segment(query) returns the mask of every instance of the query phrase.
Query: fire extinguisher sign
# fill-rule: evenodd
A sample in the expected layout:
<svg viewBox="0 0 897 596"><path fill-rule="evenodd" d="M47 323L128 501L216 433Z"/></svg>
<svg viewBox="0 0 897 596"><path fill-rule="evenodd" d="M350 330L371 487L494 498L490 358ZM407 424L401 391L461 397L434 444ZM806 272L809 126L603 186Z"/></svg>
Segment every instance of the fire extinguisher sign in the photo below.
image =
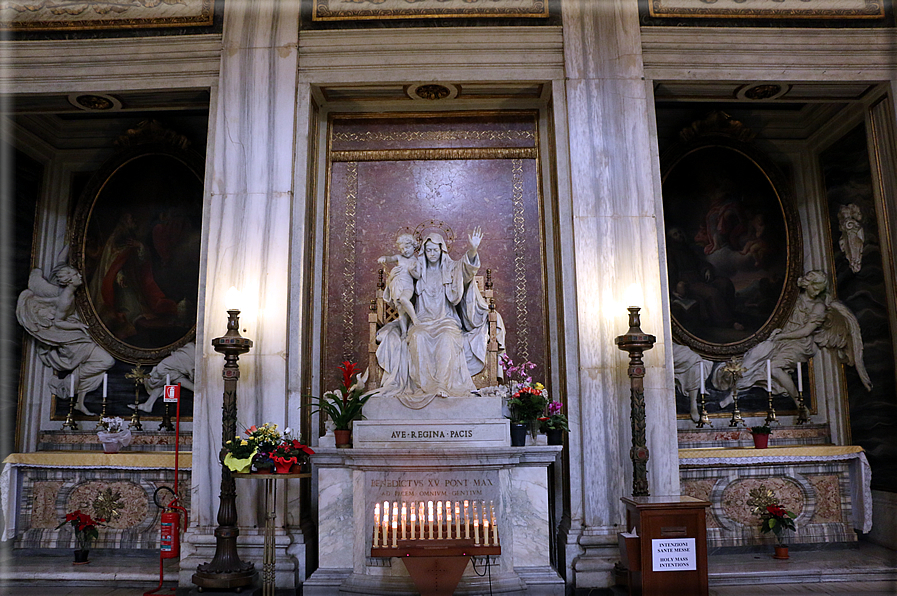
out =
<svg viewBox="0 0 897 596"><path fill-rule="evenodd" d="M180 391L180 384L175 385L165 385L164 388L163 403L176 403L179 401Z"/></svg>

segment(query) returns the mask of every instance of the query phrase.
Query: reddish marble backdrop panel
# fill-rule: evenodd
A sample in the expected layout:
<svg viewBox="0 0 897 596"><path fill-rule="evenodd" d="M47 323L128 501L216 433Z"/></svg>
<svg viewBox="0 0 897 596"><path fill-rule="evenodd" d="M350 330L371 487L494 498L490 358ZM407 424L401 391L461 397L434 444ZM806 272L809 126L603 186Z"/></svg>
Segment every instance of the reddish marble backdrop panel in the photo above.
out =
<svg viewBox="0 0 897 596"><path fill-rule="evenodd" d="M546 379L544 252L537 158L517 159L451 159L332 162L328 199L325 315L322 371L325 390L339 385L340 377L334 366L344 360L357 361L367 367L368 321L369 304L376 294L379 256L395 254L395 239L401 228L413 228L432 219L444 222L456 235L449 252L456 259L469 248L468 234L479 225L485 234L480 249L482 275L491 269L497 308L506 323L506 350L515 361L528 359L536 364L535 379ZM463 145L452 144L451 148L480 148L534 145L524 137L535 138L535 120L531 114L511 119L489 121L481 118L441 119L437 129L432 118L424 119L430 138L452 136L466 139ZM389 149L405 149L419 138L410 133L423 129L417 120L387 121L381 128L379 119L356 122L335 121L331 132L334 137L349 128L362 142L343 145L339 150L373 150L369 139L381 133L412 140ZM507 145L509 136L522 138L517 145Z"/></svg>

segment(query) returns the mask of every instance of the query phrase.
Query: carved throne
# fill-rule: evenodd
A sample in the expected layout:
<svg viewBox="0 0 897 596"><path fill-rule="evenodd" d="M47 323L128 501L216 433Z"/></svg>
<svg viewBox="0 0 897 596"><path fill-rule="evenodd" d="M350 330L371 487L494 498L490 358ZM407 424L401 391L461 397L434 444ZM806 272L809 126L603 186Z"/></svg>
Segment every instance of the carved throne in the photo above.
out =
<svg viewBox="0 0 897 596"><path fill-rule="evenodd" d="M474 276L474 280L484 298L489 306L488 323L488 337L485 364L483 370L472 377L475 386L479 388L496 385L498 381L498 362L499 344L497 338L497 324L498 316L495 308L494 291L491 273L491 269L487 269L485 278L481 275ZM376 298L370 302L369 325L369 366L370 374L367 385L368 390L379 388L383 372L376 358L377 343L376 338L379 329L388 323L398 318L398 312L394 306L384 301L383 296L385 288L385 269L379 269Z"/></svg>

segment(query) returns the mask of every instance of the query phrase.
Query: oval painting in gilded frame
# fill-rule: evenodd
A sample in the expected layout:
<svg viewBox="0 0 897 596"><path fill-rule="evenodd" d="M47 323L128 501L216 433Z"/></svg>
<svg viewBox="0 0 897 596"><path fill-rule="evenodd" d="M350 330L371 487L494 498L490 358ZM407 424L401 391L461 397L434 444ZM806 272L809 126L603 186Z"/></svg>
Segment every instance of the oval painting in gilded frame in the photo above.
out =
<svg viewBox="0 0 897 596"><path fill-rule="evenodd" d="M155 363L194 338L196 325L203 190L203 160L198 154L167 142L146 142L131 146L111 158L93 176L82 194L76 209L72 234L73 264L84 275L84 289L76 295L79 311L93 338L119 360L134 363Z"/></svg>
<svg viewBox="0 0 897 596"><path fill-rule="evenodd" d="M782 175L771 161L750 145L726 136L706 136L677 147L664 157L662 183L671 315L674 340L709 358L719 360L741 354L767 337L773 329L782 326L793 307L798 291L796 281L801 273L802 247L799 222Z"/></svg>

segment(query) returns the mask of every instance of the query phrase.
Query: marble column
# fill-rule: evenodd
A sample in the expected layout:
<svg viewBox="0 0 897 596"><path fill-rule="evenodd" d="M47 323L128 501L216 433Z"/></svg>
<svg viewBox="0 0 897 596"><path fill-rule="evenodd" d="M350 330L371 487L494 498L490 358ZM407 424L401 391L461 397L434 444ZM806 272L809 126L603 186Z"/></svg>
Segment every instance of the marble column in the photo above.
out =
<svg viewBox="0 0 897 596"><path fill-rule="evenodd" d="M226 331L225 293L233 285L242 293L240 332L255 342L251 351L239 359L241 377L238 383L237 432L256 423L271 422L284 426L289 414L286 406L288 302L291 203L293 196L293 175L298 29L297 3L248 0L225 3L220 79L217 89L213 88L206 173L200 292L200 304L204 305L197 328L198 362L194 419L193 502L191 521L181 565L180 584L187 587L198 564L209 560L214 550L214 531L219 500L220 470L218 455L221 444L222 356L212 350L210 341ZM253 527L264 528L262 483L237 480L237 504L241 534L238 541L241 559L253 561L260 570L262 537ZM292 585L293 570L287 569L286 558L278 552L278 584ZM277 538L278 550L288 539ZM279 488L280 505L287 499Z"/></svg>
<svg viewBox="0 0 897 596"><path fill-rule="evenodd" d="M650 458L647 472L651 495L673 495L679 492L678 467L668 309L656 127L650 83L644 79L637 3L630 0L563 1L566 84L566 120L562 127L569 131L569 172L574 238L579 349L580 437L571 440L571 479L579 475L581 510L578 549L568 548L567 561L575 570L577 587L610 586L613 564L619 559L616 534L625 522L620 497L631 493L628 356L614 346L614 338L628 330L627 305L642 306L641 328L659 338L655 348L646 354L645 391ZM575 519L568 545L577 529Z"/></svg>

